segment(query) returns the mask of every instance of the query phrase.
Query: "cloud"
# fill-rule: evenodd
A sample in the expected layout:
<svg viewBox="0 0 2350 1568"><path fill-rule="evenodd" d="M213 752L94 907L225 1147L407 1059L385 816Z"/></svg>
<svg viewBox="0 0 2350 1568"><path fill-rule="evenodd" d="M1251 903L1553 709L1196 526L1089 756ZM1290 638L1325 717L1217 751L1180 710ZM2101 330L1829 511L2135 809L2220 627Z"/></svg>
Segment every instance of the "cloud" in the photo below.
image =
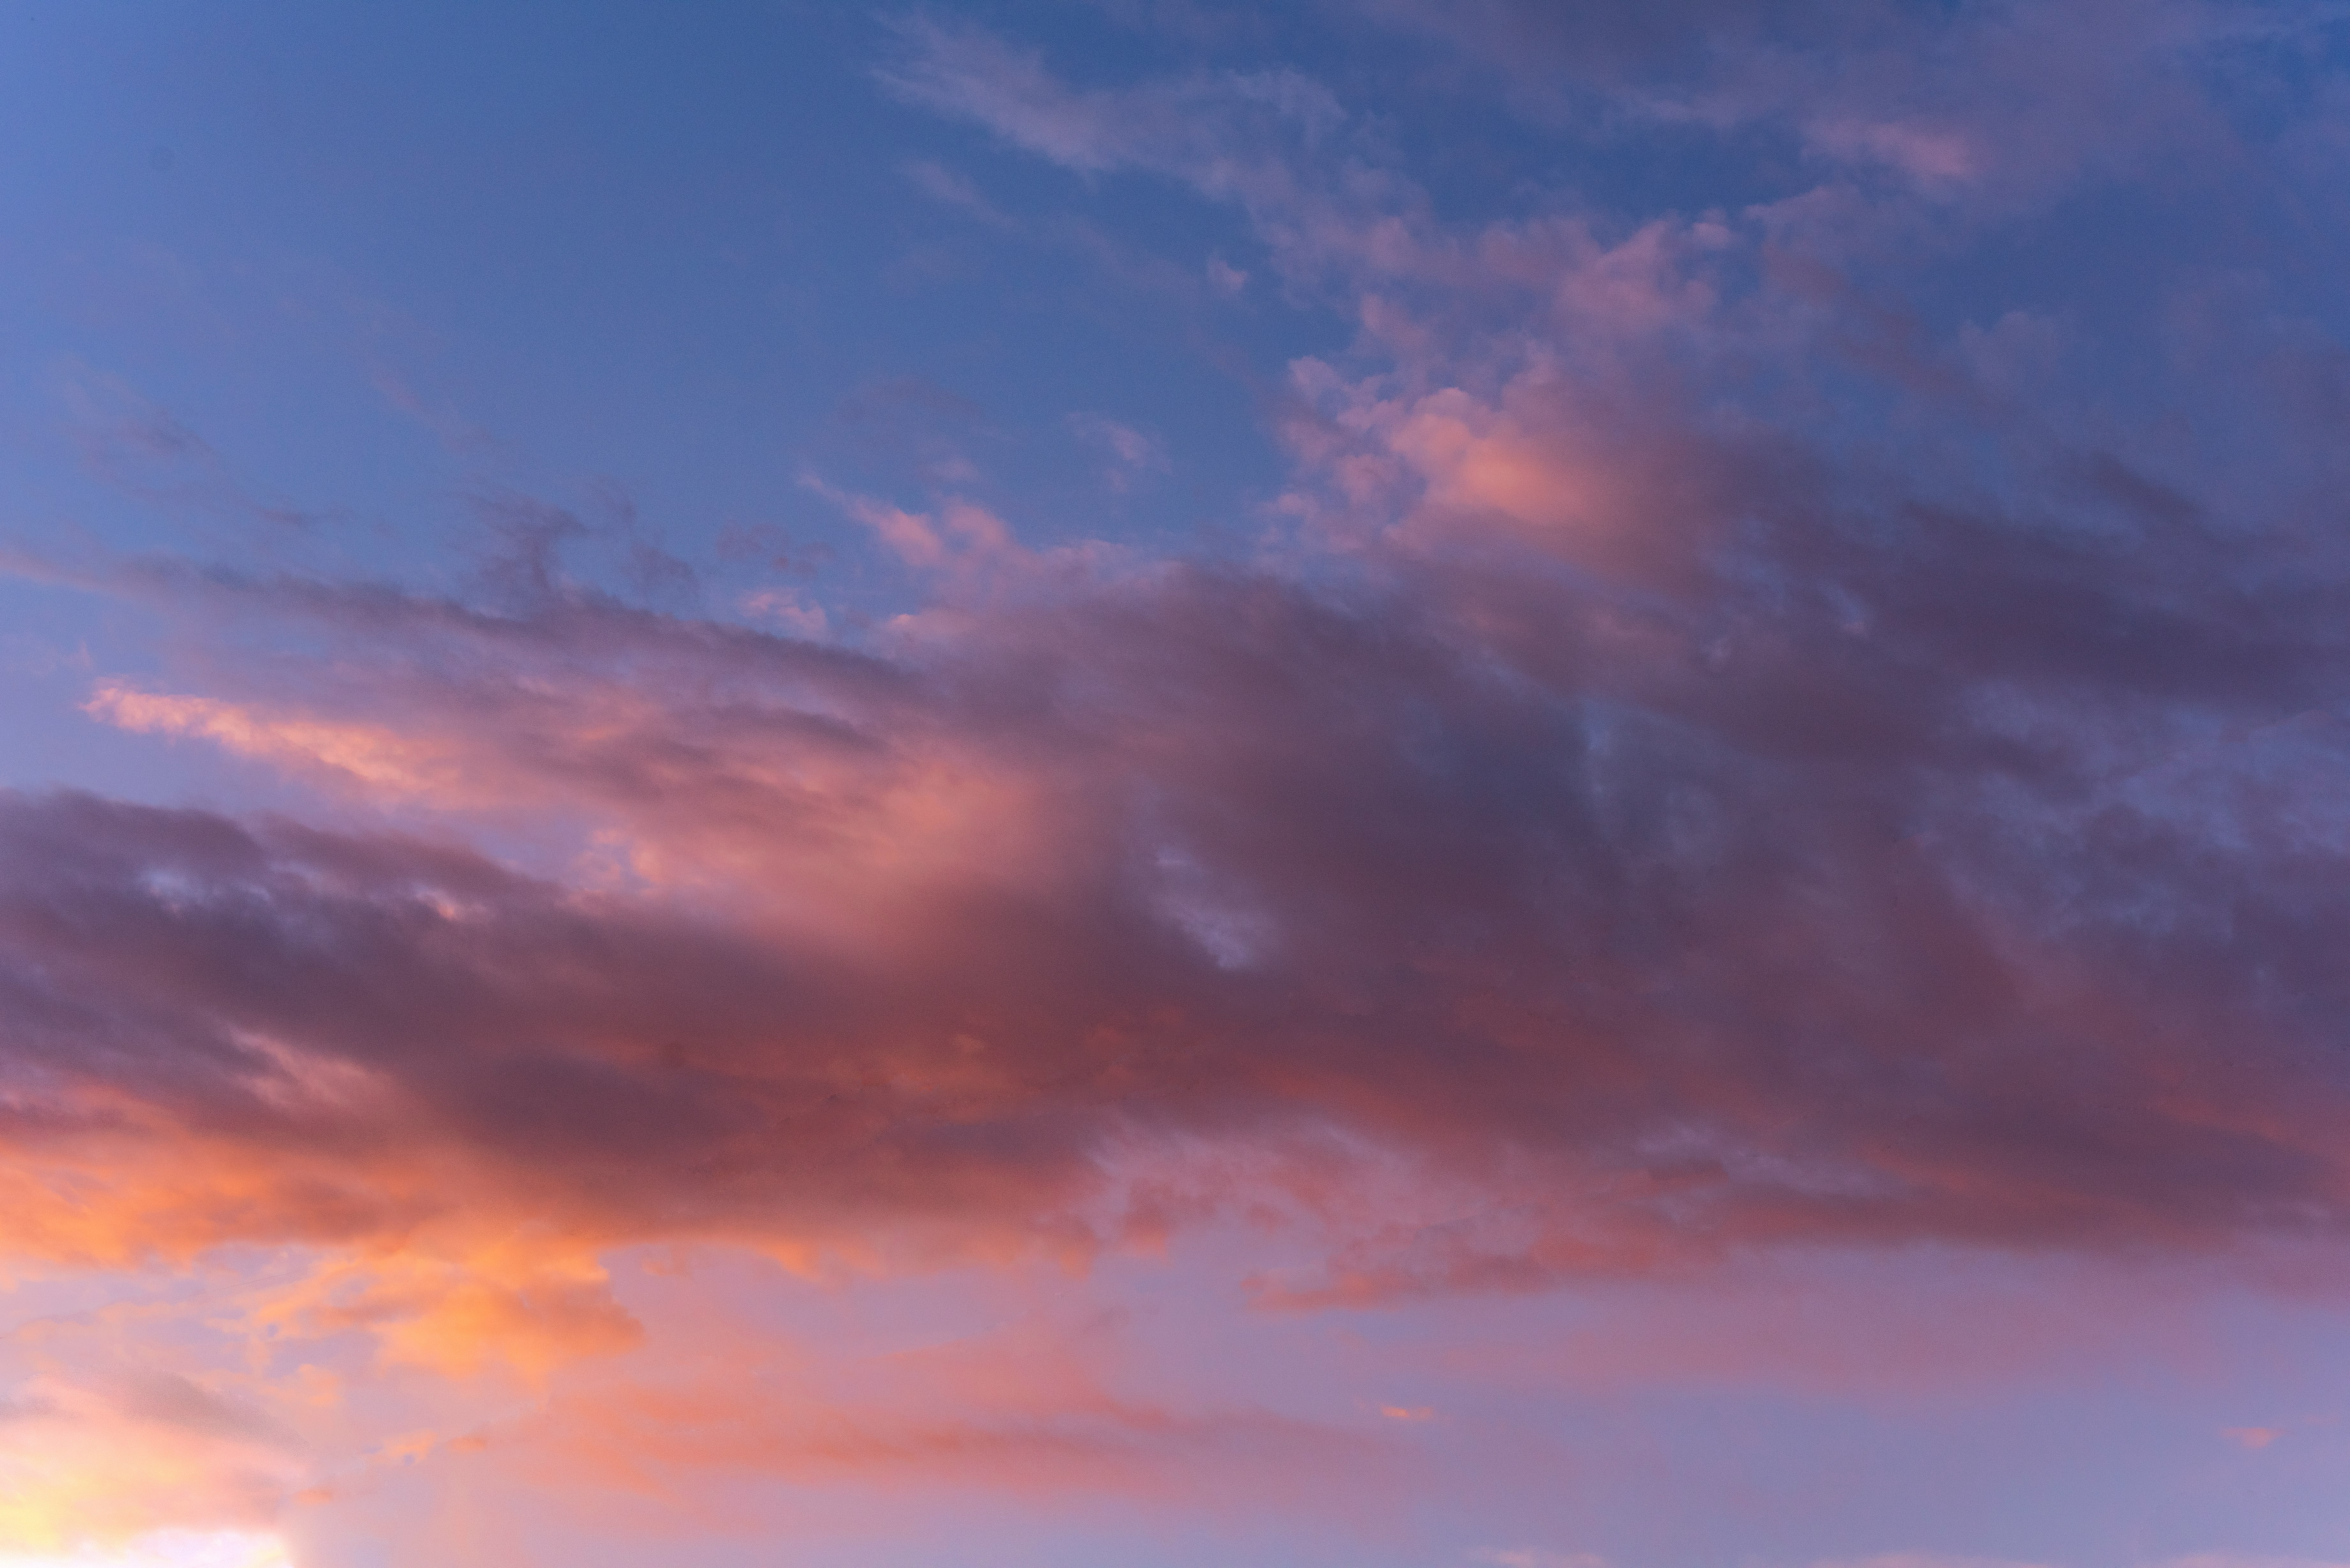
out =
<svg viewBox="0 0 2350 1568"><path fill-rule="evenodd" d="M977 30L906 24L890 88L1080 175L1159 178L1238 209L1284 285L1341 312L1354 340L1295 360L1271 407L1294 466L1260 553L1220 561L1024 548L949 436L977 428L976 405L919 379L879 384L842 405L842 429L925 464L923 503L807 481L918 584L919 607L868 630L798 591L735 601L789 635L618 601L565 575L571 514L512 495L485 506L504 544L477 592L141 561L84 575L173 631L172 660L91 688L93 722L239 754L313 791L303 817L152 808L78 794L0 794L0 1246L73 1270L179 1265L241 1247L284 1260L234 1314L256 1342L344 1350L381 1376L528 1388L536 1415L418 1425L378 1466L550 1461L648 1487L700 1469L1159 1495L1187 1476L1273 1490L1384 1451L1287 1411L1146 1396L1043 1356L944 1358L852 1388L766 1362L717 1379L656 1366L608 1259L630 1245L714 1243L822 1279L1034 1259L1084 1265L1227 1217L1296 1239L1249 1299L1287 1313L1696 1275L1754 1255L1992 1251L2123 1262L2231 1257L2344 1235L2350 862L2337 345L2273 283L2164 275L2115 373L2110 326L2061 302L1960 320L1908 297L1951 213L1994 228L2179 148L2207 172L2234 146L2183 68L2204 14L2165 6L2100 54L2093 4L1933 21L1913 7L1376 7L1489 62L1575 59L1636 123L1775 139L1796 190L1734 209L1619 215L1544 202L1450 218L1336 96L1295 73L1222 71L1087 88ZM222 1388L192 1380L42 1385L6 1436L47 1494L120 1522L255 1528L295 1482L278 1432ZM1899 1326L1825 1345L1798 1301L1693 1351L1673 1324L1608 1344L1616 1376L1786 1375L1906 1388L1926 1355ZM1151 434L1089 414L1070 421L1125 484L1168 464ZM211 472L209 455L144 413L105 450ZM1970 1368L2029 1364L2030 1317L1960 1345ZM158 1490L99 1495L98 1454L136 1455ZM1433 1407L1359 1404L1365 1423L1399 1442ZM917 185L984 217L968 184L918 163Z"/></svg>
<svg viewBox="0 0 2350 1568"><path fill-rule="evenodd" d="M1241 204L1288 276L1329 278L1363 328L1354 350L1293 367L1288 555L1228 566L1023 550L1004 518L952 492L918 510L809 481L929 583L931 601L856 647L805 640L819 606L762 600L798 638L619 605L562 576L567 515L509 498L504 576L478 600L297 576L257 581L150 563L114 577L212 649L183 687L102 682L90 713L130 731L222 745L411 826L338 830L51 796L0 805L0 981L9 1000L12 1241L47 1256L116 1260L253 1240L346 1249L365 1266L337 1309L405 1355L462 1366L478 1339L536 1365L629 1342L592 1263L599 1245L711 1236L801 1260L1088 1254L1124 1237L1123 1197L1148 1181L1216 1205L1215 1159L1262 1151L1330 1242L1320 1263L1259 1281L1263 1302L1290 1308L1544 1285L1814 1242L2198 1251L2342 1231L2341 1084L2324 1065L2345 999L2333 952L2349 926L2336 561L2304 510L2248 511L2242 485L2328 481L2330 446L2220 433L2191 454L2073 422L1981 374L1982 334L1939 340L1748 213L1609 224L1557 213L1447 228L1406 180L1367 163L1335 99L1299 78L1222 74L1096 92L982 34L910 24L895 88L1077 171L1147 170ZM570 846L528 874L463 844L525 818ZM2251 397L2265 369L2192 362L2163 384L2207 400ZM1082 426L1129 472L1157 461L1150 437L1102 419ZM962 400L908 382L883 401L970 416Z"/></svg>
<svg viewBox="0 0 2350 1568"><path fill-rule="evenodd" d="M812 603L806 593L792 589L766 589L747 593L737 601L745 614L775 621L795 636L811 640L822 640L830 630L828 614L820 604Z"/></svg>
<svg viewBox="0 0 2350 1568"><path fill-rule="evenodd" d="M1113 491L1125 492L1143 474L1166 472L1171 467L1163 443L1159 439L1132 427L1097 414L1075 413L1067 419L1072 432L1106 452L1110 462L1105 472L1106 482Z"/></svg>
<svg viewBox="0 0 2350 1568"><path fill-rule="evenodd" d="M849 653L560 596L521 616L304 582L210 586L243 623L279 616L341 643L339 657L251 671L273 724L204 722L286 762L346 754L328 713L361 712L395 744L447 759L447 777L343 765L318 776L456 824L524 804L590 828L575 881L531 879L454 847L58 798L6 805L8 982L39 1159L160 1180L177 1196L17 1207L19 1237L99 1250L408 1227L462 1171L476 1212L553 1212L592 1238L735 1233L783 1247L897 1223L1042 1243L1103 1192L1118 1161L1159 1135L1308 1141L1331 1129L1469 1206L1352 1225L1324 1283L1283 1287L1293 1302L1513 1287L1777 1239L2199 1248L2338 1228L2337 1088L2304 1064L2334 1002L2338 840L2215 840L2214 782L2184 816L2162 803L2174 732L2216 704L2277 723L2318 697L2325 623L2158 598L2210 572L2191 534L2094 576L1991 519L1939 521L1968 551L1790 521L1756 547L1805 560L1813 588L1791 598L1761 556L1701 568L1669 540L1608 557L1659 600L1548 569L1580 536L1481 494L1440 535L1403 536L1382 587L1357 596L1248 572L1172 566L1115 582L1042 576L1000 608L973 600L890 653ZM2335 765L2324 729L2279 754L2282 774ZM2005 636L1981 640L1968 599L2003 606ZM2259 982L2231 956L2259 932Z"/></svg>
<svg viewBox="0 0 2350 1568"><path fill-rule="evenodd" d="M898 95L924 108L977 119L1009 142L1080 172L1097 173L1128 166L1208 175L1208 165L1238 126L1285 124L1312 140L1327 133L1344 116L1329 91L1294 71L1225 74L1121 92L1073 90L1053 77L1037 54L1018 48L983 30L916 20L899 25L906 53L881 78Z"/></svg>
<svg viewBox="0 0 2350 1568"><path fill-rule="evenodd" d="M1957 13L1899 0L1788 0L1784 3L1551 5L1523 0L1436 5L1419 0L1359 0L1345 8L1378 24L1440 41L1508 85L1514 103L1542 123L1581 124L1604 115L1629 116L1664 130L1787 137L1847 180L1890 173L1911 193L2004 213L2042 202L2074 183L2142 170L2152 157L2224 157L2230 136L2194 78L2194 63L2242 35L2243 14L2209 5L2121 5L2100 0ZM2324 24L2311 11L2267 13L2266 26L2311 37Z"/></svg>
<svg viewBox="0 0 2350 1568"><path fill-rule="evenodd" d="M291 1561L280 1541L262 1532L155 1531L118 1547L102 1549L85 1546L69 1555L0 1553L0 1568L287 1568Z"/></svg>
<svg viewBox="0 0 2350 1568"><path fill-rule="evenodd" d="M1498 1568L1607 1568L1607 1560L1593 1553L1561 1553L1523 1547L1504 1549L1496 1548L1480 1550L1472 1555L1477 1563L1494 1564Z"/></svg>
<svg viewBox="0 0 2350 1568"><path fill-rule="evenodd" d="M1105 1397L952 1413L891 1408L889 1401L834 1408L787 1395L786 1386L755 1381L731 1388L669 1389L639 1387L557 1401L524 1426L490 1431L479 1440L485 1452L518 1444L526 1459L559 1458L564 1474L599 1477L608 1484L645 1488L666 1475L696 1476L746 1471L779 1479L889 1488L957 1486L1028 1494L1076 1492L1170 1501L1202 1484L1216 1485L1233 1507L1255 1493L1273 1496L1384 1468L1389 1457L1374 1442L1298 1420L1247 1410L1188 1412Z"/></svg>
<svg viewBox="0 0 2350 1568"><path fill-rule="evenodd" d="M916 188L937 202L961 210L993 228L1012 228L1014 223L985 198L969 179L931 160L914 160L904 165L905 175Z"/></svg>
<svg viewBox="0 0 2350 1568"><path fill-rule="evenodd" d="M377 787L404 794L451 794L464 787L450 758L385 730L362 723L340 723L273 715L206 698L141 692L117 682L100 682L84 708L91 715L129 732L208 740L235 753L287 765L349 774Z"/></svg>
<svg viewBox="0 0 2350 1568"><path fill-rule="evenodd" d="M0 1563L9 1549L68 1557L78 1551L109 1563L126 1551L138 1562L139 1539L159 1530L221 1532L213 1542L183 1542L225 1552L232 1544L252 1557L267 1544L260 1532L274 1518L276 1501L300 1468L288 1442L266 1419L182 1377L150 1376L109 1392L44 1377L19 1387L0 1418Z"/></svg>
<svg viewBox="0 0 2350 1568"><path fill-rule="evenodd" d="M284 502L257 495L200 433L120 377L69 364L60 389L84 468L97 479L134 498L191 515L262 524L272 533L310 525L317 518Z"/></svg>
<svg viewBox="0 0 2350 1568"><path fill-rule="evenodd" d="M879 76L885 87L910 104L981 125L1002 140L1080 175L1131 171L1173 177L1211 200L1234 202L1280 235L1283 259L1300 273L1325 265L1318 252L1359 250L1362 239L1352 232L1368 200L1399 193L1383 171L1358 159L1333 164L1327 154L1353 144L1360 130L1329 88L1294 69L1230 70L1147 81L1124 88L1078 88L1056 78L1035 51L1022 49L981 28L916 20L900 25L901 53ZM1230 280L1211 267L1210 282L1222 292L1233 292Z"/></svg>

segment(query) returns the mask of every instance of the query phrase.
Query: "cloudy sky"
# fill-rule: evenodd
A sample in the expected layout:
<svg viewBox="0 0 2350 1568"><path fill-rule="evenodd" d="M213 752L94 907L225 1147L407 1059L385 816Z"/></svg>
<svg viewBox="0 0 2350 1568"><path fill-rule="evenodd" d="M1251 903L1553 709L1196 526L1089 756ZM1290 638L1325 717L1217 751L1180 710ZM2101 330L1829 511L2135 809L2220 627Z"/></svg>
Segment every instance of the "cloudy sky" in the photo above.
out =
<svg viewBox="0 0 2350 1568"><path fill-rule="evenodd" d="M0 1568L2310 1568L2350 1560L2350 9L2331 0L1128 0L351 6L114 0L0 15Z"/></svg>

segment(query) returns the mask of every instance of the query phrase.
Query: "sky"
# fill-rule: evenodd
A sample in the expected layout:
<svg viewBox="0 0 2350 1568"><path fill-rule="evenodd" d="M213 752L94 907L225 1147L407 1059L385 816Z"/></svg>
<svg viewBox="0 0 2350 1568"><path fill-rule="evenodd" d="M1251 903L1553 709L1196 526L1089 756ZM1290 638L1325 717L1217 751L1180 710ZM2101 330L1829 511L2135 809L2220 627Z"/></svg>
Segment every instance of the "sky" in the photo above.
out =
<svg viewBox="0 0 2350 1568"><path fill-rule="evenodd" d="M0 14L0 1568L2343 1568L2350 1552L2350 8L2327 0L1053 0L356 6L109 0Z"/></svg>

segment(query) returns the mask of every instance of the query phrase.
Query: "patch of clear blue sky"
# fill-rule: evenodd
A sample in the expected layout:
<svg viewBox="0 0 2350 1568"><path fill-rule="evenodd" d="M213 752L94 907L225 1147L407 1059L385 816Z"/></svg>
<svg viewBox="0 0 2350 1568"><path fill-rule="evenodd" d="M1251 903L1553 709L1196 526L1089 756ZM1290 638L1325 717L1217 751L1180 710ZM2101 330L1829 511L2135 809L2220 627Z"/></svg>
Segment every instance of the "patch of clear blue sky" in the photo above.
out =
<svg viewBox="0 0 2350 1568"><path fill-rule="evenodd" d="M0 72L7 238L1 305L12 532L80 523L117 541L291 553L320 550L404 573L445 552L463 492L508 488L577 506L591 481L610 480L687 556L730 521L839 536L841 520L795 482L806 467L914 501L910 471L950 448L981 470L967 484L1035 536L1160 537L1234 515L1280 473L1245 383L1336 330L1266 297L1224 303L1205 284L1210 251L1244 261L1248 240L1232 216L1153 181L1077 181L891 100L872 78L891 36L870 15L845 6L312 7L103 6L16 12ZM1115 418L1161 437L1175 464L1165 483L1110 494L1067 414ZM213 456L113 451L111 484L92 484L89 425L165 418ZM1014 220L1002 225L925 194L906 170L925 160L967 181ZM224 514L244 501L309 518L277 538Z"/></svg>

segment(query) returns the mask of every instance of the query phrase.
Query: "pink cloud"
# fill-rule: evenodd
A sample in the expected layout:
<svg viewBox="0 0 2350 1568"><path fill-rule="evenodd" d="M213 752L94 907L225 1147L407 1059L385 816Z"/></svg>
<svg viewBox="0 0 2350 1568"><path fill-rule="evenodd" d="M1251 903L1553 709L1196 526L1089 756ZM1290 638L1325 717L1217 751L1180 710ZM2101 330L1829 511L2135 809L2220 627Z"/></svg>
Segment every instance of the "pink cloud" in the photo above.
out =
<svg viewBox="0 0 2350 1568"><path fill-rule="evenodd" d="M1745 10L1373 6L1511 70L1574 56L1619 103L1685 124L1776 127L1824 184L1779 204L1621 225L1544 214L1451 228L1331 94L1290 73L1203 72L1114 91L1065 85L1032 56L971 30L910 24L892 87L1077 172L1149 171L1240 209L1280 279L1345 302L1357 341L1295 364L1277 417L1297 463L1277 514L1298 524L1237 565L1024 548L961 454L917 435L931 498L914 506L809 481L919 585L921 607L853 637L800 592L738 601L790 636L624 604L566 577L572 516L510 496L491 507L507 544L478 595L145 564L98 576L194 649L150 679L98 681L86 712L128 733L223 749L315 791L314 820L0 795L0 1245L74 1271L265 1256L225 1321L267 1358L313 1355L400 1392L326 1436L285 1416L305 1374L254 1375L273 1428L211 1386L59 1382L8 1439L44 1498L128 1534L172 1523L253 1528L310 1481L316 1504L395 1494L400 1474L544 1469L647 1496L701 1474L1165 1500L1201 1486L1274 1499L1357 1481L1451 1428L1451 1401L1367 1378L1336 1417L1163 1386L1057 1345L958 1343L814 1369L754 1334L721 1372L647 1324L611 1261L632 1247L735 1250L822 1282L976 1266L1085 1269L1232 1224L1285 1239L1242 1283L1263 1318L1556 1290L1675 1288L1640 1312L1444 1366L1469 1384L1741 1383L1878 1395L2043 1371L2096 1340L2063 1306L1983 1291L1956 1326L1906 1295L1762 1285L1728 1307L1699 1288L1762 1262L1905 1254L2168 1266L2337 1242L2345 1224L2341 946L2350 929L2336 569L2314 513L2247 511L2243 475L2325 489L2333 442L2186 457L2029 404L2066 353L2063 325L2020 315L1939 339L1844 269L1956 211L1982 223L2218 132L2169 62L2190 10L2164 6L2107 61L2092 5L1976 22L1926 51L1893 18L1837 66L1807 44L1821 7L1666 95L1648 74L1697 37L1755 38ZM108 429L107 457L212 472L202 444L151 417ZM952 393L904 382L842 418L972 417ZM2172 323L2188 364L2262 311L2209 300ZM1143 431L1079 415L1124 482L1167 464ZM922 189L984 217L967 184L918 164ZM154 1480L100 1500L103 1453ZM1833 378L1853 379L1868 420L1834 419ZM2192 1333L2133 1341L2191 1360Z"/></svg>
<svg viewBox="0 0 2350 1568"><path fill-rule="evenodd" d="M256 696L100 711L329 764L350 744L324 714L366 711L375 755L432 754L462 788L350 764L318 775L455 826L526 803L585 825L577 884L529 879L452 848L63 800L12 806L16 950L39 958L28 1020L55 1017L54 1136L25 1173L101 1159L126 1189L102 1248L409 1228L460 1171L478 1214L554 1212L596 1241L729 1235L788 1251L905 1229L981 1251L1113 1243L1087 1212L1162 1135L1296 1147L1295 1189L1344 1216L1361 1171L1393 1158L1409 1189L1462 1205L1347 1220L1324 1279L1271 1290L1293 1303L1529 1286L1742 1245L1814 1240L2205 1247L2332 1223L2334 1096L2293 1068L2299 1026L2230 982L2191 900L2322 896L2316 871L2185 858L2189 827L2143 817L2126 838L2050 847L2062 824L1986 816L1957 784L2006 740L1964 728L1966 682L2096 680L2159 701L2174 681L2265 680L2263 644L2218 639L2193 675L2116 665L2070 628L2079 605L2130 616L2127 583L2055 601L2041 631L1981 649L1915 614L1872 644L1832 599L1742 631L1488 572L1483 552L1555 552L1495 480L1446 537L1410 538L1391 564L1410 586L1359 606L1266 577L1180 569L1114 583L1043 577L1000 610L977 602L889 657L819 649L559 597L518 618L300 584L219 588L244 616L319 617L349 656L296 670L255 667ZM1881 603L1927 590L1873 548L1800 531L1783 539ZM2052 893L2097 866L2183 901L2166 929ZM1730 595L1726 580L1634 551L1611 569L1673 594ZM2061 750L2017 761L2095 790L2103 774ZM148 1163L186 1198L162 1220L133 1180ZM1305 1153L1326 1128L1359 1141L1325 1179ZM236 1176L235 1202L185 1184L181 1158ZM133 1069L174 1041L203 1042L167 1080ZM1980 589L1928 556L1942 613ZM68 1213L30 1200L14 1222L28 1240ZM1879 825L1903 810L1938 824L1922 839ZM1606 742L1570 703L1614 705Z"/></svg>

